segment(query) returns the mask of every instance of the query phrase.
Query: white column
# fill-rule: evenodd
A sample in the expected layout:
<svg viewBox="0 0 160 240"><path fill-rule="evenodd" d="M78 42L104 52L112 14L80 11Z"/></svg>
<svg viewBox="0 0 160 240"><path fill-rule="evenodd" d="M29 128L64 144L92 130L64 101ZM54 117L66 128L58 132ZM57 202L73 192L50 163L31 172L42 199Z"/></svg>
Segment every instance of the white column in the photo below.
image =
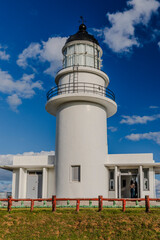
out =
<svg viewBox="0 0 160 240"><path fill-rule="evenodd" d="M23 182L23 170L21 167L19 170L19 185L18 194L18 198L22 198L23 194L23 188L22 190Z"/></svg>
<svg viewBox="0 0 160 240"><path fill-rule="evenodd" d="M142 166L139 166L139 185L140 193L139 191L140 196L138 197L142 198L143 186L143 175Z"/></svg>
<svg viewBox="0 0 160 240"><path fill-rule="evenodd" d="M116 165L114 170L115 184L115 198L119 197L118 196L118 192L117 179L117 167Z"/></svg>
<svg viewBox="0 0 160 240"><path fill-rule="evenodd" d="M19 185L18 194L18 198L26 198L26 192L27 178L27 173L26 169L22 168L20 168L19 171Z"/></svg>
<svg viewBox="0 0 160 240"><path fill-rule="evenodd" d="M47 198L47 190L48 186L47 181L47 177L48 173L47 168L43 168L43 176L42 180L43 178L42 185L42 198Z"/></svg>
<svg viewBox="0 0 160 240"><path fill-rule="evenodd" d="M150 167L149 170L149 177L148 175L149 180L148 178L149 184L149 194L151 198L154 198L155 196L155 173L153 167Z"/></svg>
<svg viewBox="0 0 160 240"><path fill-rule="evenodd" d="M155 169L153 167L153 198L157 197L156 196L156 192L155 179Z"/></svg>
<svg viewBox="0 0 160 240"><path fill-rule="evenodd" d="M16 188L15 190L16 186L16 175L15 170L13 170L12 177L12 197L15 198L16 197L15 194Z"/></svg>

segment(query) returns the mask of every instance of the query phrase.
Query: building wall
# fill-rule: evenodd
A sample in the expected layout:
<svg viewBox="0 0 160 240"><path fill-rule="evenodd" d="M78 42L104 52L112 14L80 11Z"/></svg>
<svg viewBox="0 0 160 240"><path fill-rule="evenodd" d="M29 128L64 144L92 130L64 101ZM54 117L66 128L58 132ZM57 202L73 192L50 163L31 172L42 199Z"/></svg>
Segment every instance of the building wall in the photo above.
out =
<svg viewBox="0 0 160 240"><path fill-rule="evenodd" d="M77 74L76 79L77 77L78 82L84 83L85 81L86 85L86 91L87 89L87 83L97 84L102 86L105 87L106 83L102 77L97 75L93 73L79 72L75 72L77 73L70 73L66 75L62 76L59 82L60 86L61 84L72 83L74 82L75 75L73 74ZM90 90L92 90L91 88ZM73 85L72 86L73 88Z"/></svg>
<svg viewBox="0 0 160 240"><path fill-rule="evenodd" d="M27 172L30 171L42 171L42 197L46 198L47 197L51 197L51 195L55 194L55 179L53 167L55 156L51 155L52 156L14 156L13 161L13 166L18 168L14 169L13 168L12 187L12 196L16 198L26 198L27 184ZM52 164L52 168L48 168L51 166Z"/></svg>
<svg viewBox="0 0 160 240"><path fill-rule="evenodd" d="M47 197L50 198L53 196L51 195L56 195L56 191L55 176L55 169L48 169L48 184Z"/></svg>
<svg viewBox="0 0 160 240"><path fill-rule="evenodd" d="M149 190L147 191L143 189L145 188L142 188L141 194L141 198L143 198L146 196L144 195L149 195L149 197L154 198L155 196L155 174L153 168L154 167L150 168L149 169Z"/></svg>
<svg viewBox="0 0 160 240"><path fill-rule="evenodd" d="M110 164L137 164L135 163L140 164L154 163L153 156L153 154L152 153L148 153L146 154L108 154L107 158L107 162Z"/></svg>
<svg viewBox="0 0 160 240"><path fill-rule="evenodd" d="M52 155L50 156L46 155L38 156L39 155L35 156L31 156L27 155L25 156L14 156L13 159L13 165L15 166L19 165L23 166L28 165L32 166L40 165L44 166L43 165L53 164L54 162L54 158L56 157Z"/></svg>
<svg viewBox="0 0 160 240"><path fill-rule="evenodd" d="M65 193L65 189L66 185L63 183L68 180L67 187L71 194L70 196L64 195L66 197L94 197L99 195L103 195L105 197L114 198L118 197L118 176L120 172L120 167L112 167L115 171L115 187L114 191L109 191L109 172L108 168L104 166L104 162L95 165L95 162L89 162L88 159L84 159L82 153L81 155L79 151L79 160L72 162L62 162L64 172L67 172L67 178L64 178L64 173L60 174L61 182L62 186L60 190ZM12 196L15 198L26 198L27 176L27 169L20 166L18 169L13 169L12 188ZM56 186L56 170L53 168L48 168L44 167L38 168L34 164L34 170L42 170L44 175L43 176L43 186L42 197L49 197L49 198L53 195L57 195ZM139 183L140 191L140 197L143 198L148 194L151 198L155 197L155 171L153 167L149 167L149 190L145 191L143 186L144 182L143 175L143 166L139 165L139 167L137 166L140 177L140 185ZM112 157L114 157L112 162L117 161L126 161L126 159L131 159L132 162L137 163L138 160L146 164L152 162L153 163L152 154L121 154L116 157L115 153L114 155L109 155L109 159L111 162ZM81 166L81 182L75 183L71 181L71 164L75 165L77 164ZM91 195L84 194L84 187L90 191ZM48 158L48 162L52 164L53 158ZM105 191L101 186L102 180L105 186ZM30 157L28 155L24 162L28 165L28 160L26 159ZM38 156L36 158L36 162L39 166ZM95 192L95 188L99 189L99 193ZM19 157L19 162L20 160L22 164L23 159ZM89 176L90 171L94 175ZM96 160L99 161L98 155ZM101 180L98 183L97 179ZM90 184L87 183L91 180ZM40 156L40 162L42 159ZM137 159L134 161L134 157ZM17 166L19 163L17 160ZM30 171L33 168L29 168ZM91 153L94 154L94 152Z"/></svg>

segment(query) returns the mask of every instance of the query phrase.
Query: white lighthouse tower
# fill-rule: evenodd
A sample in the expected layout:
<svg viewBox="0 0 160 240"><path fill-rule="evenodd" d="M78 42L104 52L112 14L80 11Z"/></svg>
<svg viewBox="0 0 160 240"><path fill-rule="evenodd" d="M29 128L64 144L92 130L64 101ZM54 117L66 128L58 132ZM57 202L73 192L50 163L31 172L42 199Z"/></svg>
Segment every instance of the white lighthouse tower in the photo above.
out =
<svg viewBox="0 0 160 240"><path fill-rule="evenodd" d="M101 61L102 51L96 39L86 31L86 26L82 23L79 27L79 31L75 34L69 37L65 45L62 50L63 56L63 68L56 75L55 80L57 87L52 88L47 95L46 111L55 116L56 116L56 147L55 151L56 161L56 197L68 197L72 198L79 197L94 197L100 195L107 197L108 182L107 179L107 171L105 165L107 161L108 148L107 141L107 123L106 119L112 116L116 113L117 109L113 92L108 89L109 80L107 74L101 71Z"/></svg>

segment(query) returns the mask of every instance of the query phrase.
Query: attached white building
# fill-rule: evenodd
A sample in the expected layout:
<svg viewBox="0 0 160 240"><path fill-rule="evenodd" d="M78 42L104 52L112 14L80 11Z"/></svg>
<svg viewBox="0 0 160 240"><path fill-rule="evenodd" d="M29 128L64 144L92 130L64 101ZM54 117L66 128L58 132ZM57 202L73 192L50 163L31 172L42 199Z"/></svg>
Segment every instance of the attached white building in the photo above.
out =
<svg viewBox="0 0 160 240"><path fill-rule="evenodd" d="M155 163L152 154L107 154L105 161L104 168L106 172L106 179L105 177L106 187L104 197L111 198L130 198L130 184L131 180L137 181L137 196L142 198L148 195L151 197L155 197L155 173L160 173L160 163ZM1 166L4 169L9 170L13 172L12 187L12 196L15 198L49 198L53 195L56 195L56 184L55 161L55 155L45 155L41 156L13 156L13 165ZM69 175L68 181L71 189L82 184L85 177L83 173L83 168L81 164L80 172L77 175L68 169ZM85 195L82 188L81 195L83 197L91 197L90 194ZM90 191L90 188L94 190L94 186L88 186L88 191Z"/></svg>
<svg viewBox="0 0 160 240"><path fill-rule="evenodd" d="M15 156L13 160L13 166L3 166L3 168L13 171L13 176L12 195L16 198L43 198L52 196L74 198L80 197L81 198L94 197L101 195L107 198L126 198L130 197L130 184L132 179L135 183L136 187L137 197L143 197L148 194L151 197L155 197L155 173L160 172L160 163L155 163L152 154L108 154L107 133L107 119L115 114L117 110L114 93L108 89L109 81L108 75L101 70L101 64L102 50L97 40L86 31L86 26L81 24L77 33L69 37L65 45L62 50L63 56L63 69L58 72L55 78L56 87L52 88L47 95L46 111L56 117L56 141L55 156Z"/></svg>
<svg viewBox="0 0 160 240"><path fill-rule="evenodd" d="M13 165L3 166L1 166L1 168L12 171L13 172L12 177L12 196L15 198L45 198L51 196L55 194L55 171L54 166L55 156L53 155L41 155L39 156L14 156L13 159Z"/></svg>

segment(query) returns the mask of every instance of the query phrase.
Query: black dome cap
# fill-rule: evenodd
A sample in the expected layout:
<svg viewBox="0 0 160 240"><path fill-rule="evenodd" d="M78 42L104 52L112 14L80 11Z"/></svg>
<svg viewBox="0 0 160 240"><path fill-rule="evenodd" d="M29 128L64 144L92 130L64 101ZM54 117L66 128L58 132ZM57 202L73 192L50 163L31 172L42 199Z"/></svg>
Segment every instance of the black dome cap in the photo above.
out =
<svg viewBox="0 0 160 240"><path fill-rule="evenodd" d="M79 27L79 31L75 34L70 36L67 40L66 43L68 43L72 41L79 40L83 40L90 41L97 44L98 45L99 45L98 41L95 39L93 35L88 34L88 32L86 30L87 27L86 26L83 22Z"/></svg>

